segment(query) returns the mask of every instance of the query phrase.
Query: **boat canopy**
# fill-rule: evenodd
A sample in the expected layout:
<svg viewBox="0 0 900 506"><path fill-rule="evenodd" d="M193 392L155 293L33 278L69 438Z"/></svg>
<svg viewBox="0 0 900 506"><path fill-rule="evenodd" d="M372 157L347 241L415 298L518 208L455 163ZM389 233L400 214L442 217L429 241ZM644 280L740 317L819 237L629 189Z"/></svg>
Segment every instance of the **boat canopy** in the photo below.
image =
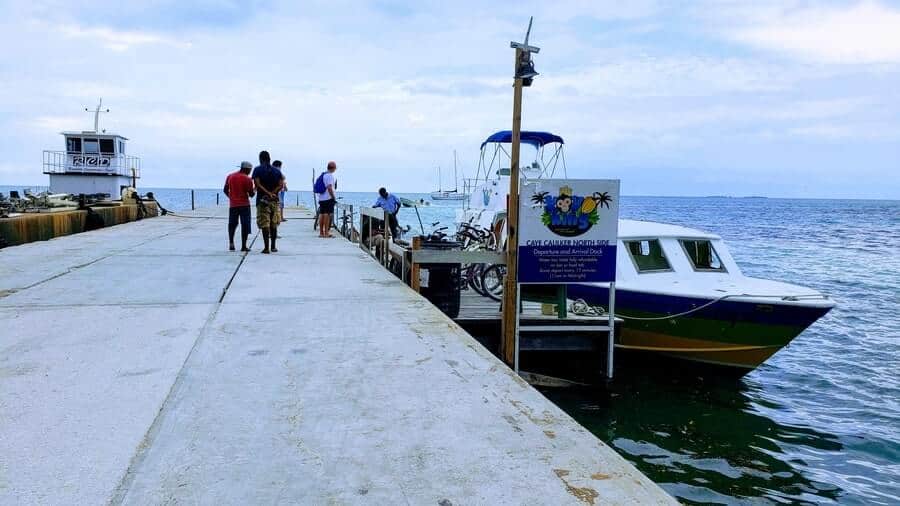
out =
<svg viewBox="0 0 900 506"><path fill-rule="evenodd" d="M520 135L520 142L534 146L536 148L540 148L546 144L555 143L564 144L564 140L559 136L548 132L528 131L522 131ZM487 138L481 145L482 150L487 143L511 143L512 139L512 132L508 130L496 132Z"/></svg>

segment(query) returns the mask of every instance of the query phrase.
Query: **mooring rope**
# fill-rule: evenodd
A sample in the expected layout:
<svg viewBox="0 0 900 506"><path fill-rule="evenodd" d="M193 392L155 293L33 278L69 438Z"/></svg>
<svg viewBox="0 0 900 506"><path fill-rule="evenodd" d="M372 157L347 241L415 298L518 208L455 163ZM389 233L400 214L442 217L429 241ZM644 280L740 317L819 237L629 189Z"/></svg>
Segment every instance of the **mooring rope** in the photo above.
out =
<svg viewBox="0 0 900 506"><path fill-rule="evenodd" d="M726 294L695 308L679 313L658 317L641 317L624 315L616 311L615 316L626 320L647 321L656 321L680 318L702 310L726 299L735 297L752 298L778 298L784 301L796 301L810 299L826 299L827 297L823 295L767 295L745 294ZM572 313L580 316L594 316L598 317L608 315L607 310L601 306L592 306L582 299L576 299L571 305L570 310Z"/></svg>

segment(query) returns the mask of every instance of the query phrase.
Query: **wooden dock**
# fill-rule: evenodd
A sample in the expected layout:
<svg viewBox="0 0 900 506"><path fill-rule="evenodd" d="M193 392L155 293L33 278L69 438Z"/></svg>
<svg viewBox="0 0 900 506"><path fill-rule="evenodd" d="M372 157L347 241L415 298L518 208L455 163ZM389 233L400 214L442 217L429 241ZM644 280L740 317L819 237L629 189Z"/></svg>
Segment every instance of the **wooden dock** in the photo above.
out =
<svg viewBox="0 0 900 506"><path fill-rule="evenodd" d="M198 211L189 218L168 216L0 250L0 503L5 504L453 504L675 504L675 500L517 376L452 321L347 240L315 238L307 210L289 209L275 255L260 255L258 243L248 255L225 251L227 207Z"/></svg>

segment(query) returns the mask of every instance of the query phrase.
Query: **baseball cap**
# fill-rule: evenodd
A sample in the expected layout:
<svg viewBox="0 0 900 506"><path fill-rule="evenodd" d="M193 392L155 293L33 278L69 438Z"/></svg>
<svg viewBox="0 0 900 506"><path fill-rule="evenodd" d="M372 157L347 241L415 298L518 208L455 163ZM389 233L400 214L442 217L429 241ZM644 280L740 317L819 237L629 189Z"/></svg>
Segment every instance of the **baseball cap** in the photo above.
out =
<svg viewBox="0 0 900 506"><path fill-rule="evenodd" d="M242 161L239 167L242 169L247 168L253 168L253 164L248 161Z"/></svg>

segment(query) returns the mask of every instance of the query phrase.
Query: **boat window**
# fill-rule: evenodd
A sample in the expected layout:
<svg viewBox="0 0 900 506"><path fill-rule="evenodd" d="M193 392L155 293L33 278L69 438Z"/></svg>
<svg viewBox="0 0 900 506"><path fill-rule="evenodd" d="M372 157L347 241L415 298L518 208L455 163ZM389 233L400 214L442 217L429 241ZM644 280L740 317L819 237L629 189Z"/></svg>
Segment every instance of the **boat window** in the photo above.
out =
<svg viewBox="0 0 900 506"><path fill-rule="evenodd" d="M639 273L670 270L671 268L660 243L659 239L641 240L625 241L624 243Z"/></svg>
<svg viewBox="0 0 900 506"><path fill-rule="evenodd" d="M84 153L89 153L94 154L99 153L99 143L97 139L89 139L87 138L83 140L84 149Z"/></svg>
<svg viewBox="0 0 900 506"><path fill-rule="evenodd" d="M703 239L695 240L679 240L683 247L695 270L710 271L724 271L726 270L710 241Z"/></svg>
<svg viewBox="0 0 900 506"><path fill-rule="evenodd" d="M118 142L118 148L119 146L118 153L120 154L124 154L125 152L125 145L124 141L120 140Z"/></svg>
<svg viewBox="0 0 900 506"><path fill-rule="evenodd" d="M67 137L66 140L67 148L67 152L72 153L81 153L82 149L81 142L81 138L71 137Z"/></svg>
<svg viewBox="0 0 900 506"><path fill-rule="evenodd" d="M114 154L115 143L113 139L100 139L99 142L100 148L100 152L106 154Z"/></svg>

